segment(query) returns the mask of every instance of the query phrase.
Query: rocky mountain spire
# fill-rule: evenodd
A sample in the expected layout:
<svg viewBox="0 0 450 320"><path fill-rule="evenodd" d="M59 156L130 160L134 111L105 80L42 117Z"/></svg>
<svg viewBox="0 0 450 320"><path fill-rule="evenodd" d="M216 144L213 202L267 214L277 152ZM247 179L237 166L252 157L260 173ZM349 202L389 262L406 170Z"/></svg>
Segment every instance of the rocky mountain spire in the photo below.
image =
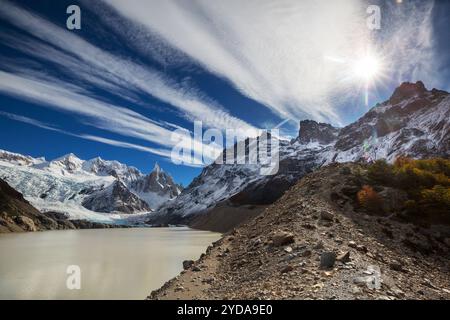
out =
<svg viewBox="0 0 450 320"><path fill-rule="evenodd" d="M417 96L418 97L422 96L427 90L424 85L422 81L418 81L415 83L406 82L402 83L399 87L397 87L392 95L389 100L390 103L394 105L402 101L403 100Z"/></svg>
<svg viewBox="0 0 450 320"><path fill-rule="evenodd" d="M334 127L329 124L323 123L319 123L313 120L304 120L300 122L300 127L298 141L302 144L306 144L312 142L317 142L321 144L328 144L336 140L336 138L339 132L339 129Z"/></svg>
<svg viewBox="0 0 450 320"><path fill-rule="evenodd" d="M159 174L162 170L158 162L155 162L154 168L153 168L152 172L155 172Z"/></svg>

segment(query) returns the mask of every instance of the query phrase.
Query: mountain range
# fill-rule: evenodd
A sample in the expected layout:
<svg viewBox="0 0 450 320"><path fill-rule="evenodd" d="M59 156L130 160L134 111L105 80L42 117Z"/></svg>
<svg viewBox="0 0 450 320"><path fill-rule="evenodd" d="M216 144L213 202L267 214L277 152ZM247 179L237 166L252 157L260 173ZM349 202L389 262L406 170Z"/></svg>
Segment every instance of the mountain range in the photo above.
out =
<svg viewBox="0 0 450 320"><path fill-rule="evenodd" d="M450 149L450 93L435 89L427 90L421 81L414 83L403 82L386 102L377 104L358 120L342 128L336 128L329 124L308 120L301 121L298 137L290 141L279 139L279 171L273 175L260 175L261 164L213 164L206 166L184 191L157 163L150 174L145 175L137 169L115 161L109 161L98 158L84 161L71 154L49 161L0 150L0 178L24 195L25 199L42 212L56 212L65 214L71 219L81 219L109 223L145 221L153 225L186 224L196 228L225 232L245 220L257 215L267 206L273 203L301 178L320 167L336 162L370 162L381 158L391 162L401 155L414 158L449 157ZM239 142L244 144L248 153L250 143L259 143L259 138ZM221 156L225 157L230 150L225 149Z"/></svg>
<svg viewBox="0 0 450 320"><path fill-rule="evenodd" d="M170 175L163 171L157 163L152 172L146 176L135 168L116 161L107 161L98 157L90 160L82 160L72 153L47 162L44 158L36 158L6 151L0 151L0 177L16 190L23 194L32 205L43 212L57 212L66 214L70 219L84 219L101 222L116 222L144 214L156 210L161 204L174 198L181 192L182 187L174 182Z"/></svg>
<svg viewBox="0 0 450 320"><path fill-rule="evenodd" d="M414 158L449 157L450 149L450 93L435 89L427 90L422 82L402 83L387 101L377 104L358 120L342 128L336 128L328 124L307 120L300 122L299 136L291 141L279 140L279 172L271 176L259 175L259 165L229 164L225 165L213 164L206 167L174 201L168 202L152 215L148 223L182 223L201 228L223 231L259 213L262 206L270 204L279 198L304 175L322 166L335 162L364 162L385 159L391 162L400 156L408 156Z"/></svg>

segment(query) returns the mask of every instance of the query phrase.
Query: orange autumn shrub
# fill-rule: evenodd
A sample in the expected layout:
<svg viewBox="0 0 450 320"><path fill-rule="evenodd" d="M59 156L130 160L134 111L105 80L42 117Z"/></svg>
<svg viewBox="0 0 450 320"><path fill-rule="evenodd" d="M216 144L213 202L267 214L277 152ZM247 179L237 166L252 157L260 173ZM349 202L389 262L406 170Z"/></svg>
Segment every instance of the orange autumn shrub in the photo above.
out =
<svg viewBox="0 0 450 320"><path fill-rule="evenodd" d="M382 209L383 201L382 199L378 194L371 186L365 185L364 185L361 190L357 193L357 197L359 204L369 212L372 213L380 213L384 210Z"/></svg>

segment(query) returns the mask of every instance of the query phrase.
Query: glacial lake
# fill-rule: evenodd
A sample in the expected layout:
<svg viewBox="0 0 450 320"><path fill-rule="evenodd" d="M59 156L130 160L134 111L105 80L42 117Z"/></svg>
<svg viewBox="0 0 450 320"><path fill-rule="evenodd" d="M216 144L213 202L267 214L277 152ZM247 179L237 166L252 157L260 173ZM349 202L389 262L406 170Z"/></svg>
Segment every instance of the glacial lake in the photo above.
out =
<svg viewBox="0 0 450 320"><path fill-rule="evenodd" d="M132 228L124 229L73 230L27 233L0 234L0 299L136 299L141 300L147 297L151 291L158 288L182 270L182 260L196 260L206 249L208 245L220 238L220 234L183 228ZM80 278L76 270L67 268L74 265L79 266ZM67 282L72 286L81 285L80 289L68 289Z"/></svg>

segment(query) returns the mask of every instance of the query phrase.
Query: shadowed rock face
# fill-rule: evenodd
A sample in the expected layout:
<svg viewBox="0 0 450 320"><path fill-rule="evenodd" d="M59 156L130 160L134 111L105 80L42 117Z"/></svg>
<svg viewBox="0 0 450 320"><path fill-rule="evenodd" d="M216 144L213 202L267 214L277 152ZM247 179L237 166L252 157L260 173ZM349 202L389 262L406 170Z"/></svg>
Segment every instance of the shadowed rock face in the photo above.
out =
<svg viewBox="0 0 450 320"><path fill-rule="evenodd" d="M300 127L298 141L303 144L306 144L312 142L317 142L321 144L328 144L334 141L339 133L339 129L334 127L329 124L323 123L319 123L315 121L311 120L305 120L300 122Z"/></svg>
<svg viewBox="0 0 450 320"><path fill-rule="evenodd" d="M106 213L115 212L120 212L129 214L141 211L149 211L151 210L148 204L131 192L128 189L121 181L116 181L112 186L104 190L99 191L93 194L84 200L82 204L87 209L97 212L102 212Z"/></svg>

